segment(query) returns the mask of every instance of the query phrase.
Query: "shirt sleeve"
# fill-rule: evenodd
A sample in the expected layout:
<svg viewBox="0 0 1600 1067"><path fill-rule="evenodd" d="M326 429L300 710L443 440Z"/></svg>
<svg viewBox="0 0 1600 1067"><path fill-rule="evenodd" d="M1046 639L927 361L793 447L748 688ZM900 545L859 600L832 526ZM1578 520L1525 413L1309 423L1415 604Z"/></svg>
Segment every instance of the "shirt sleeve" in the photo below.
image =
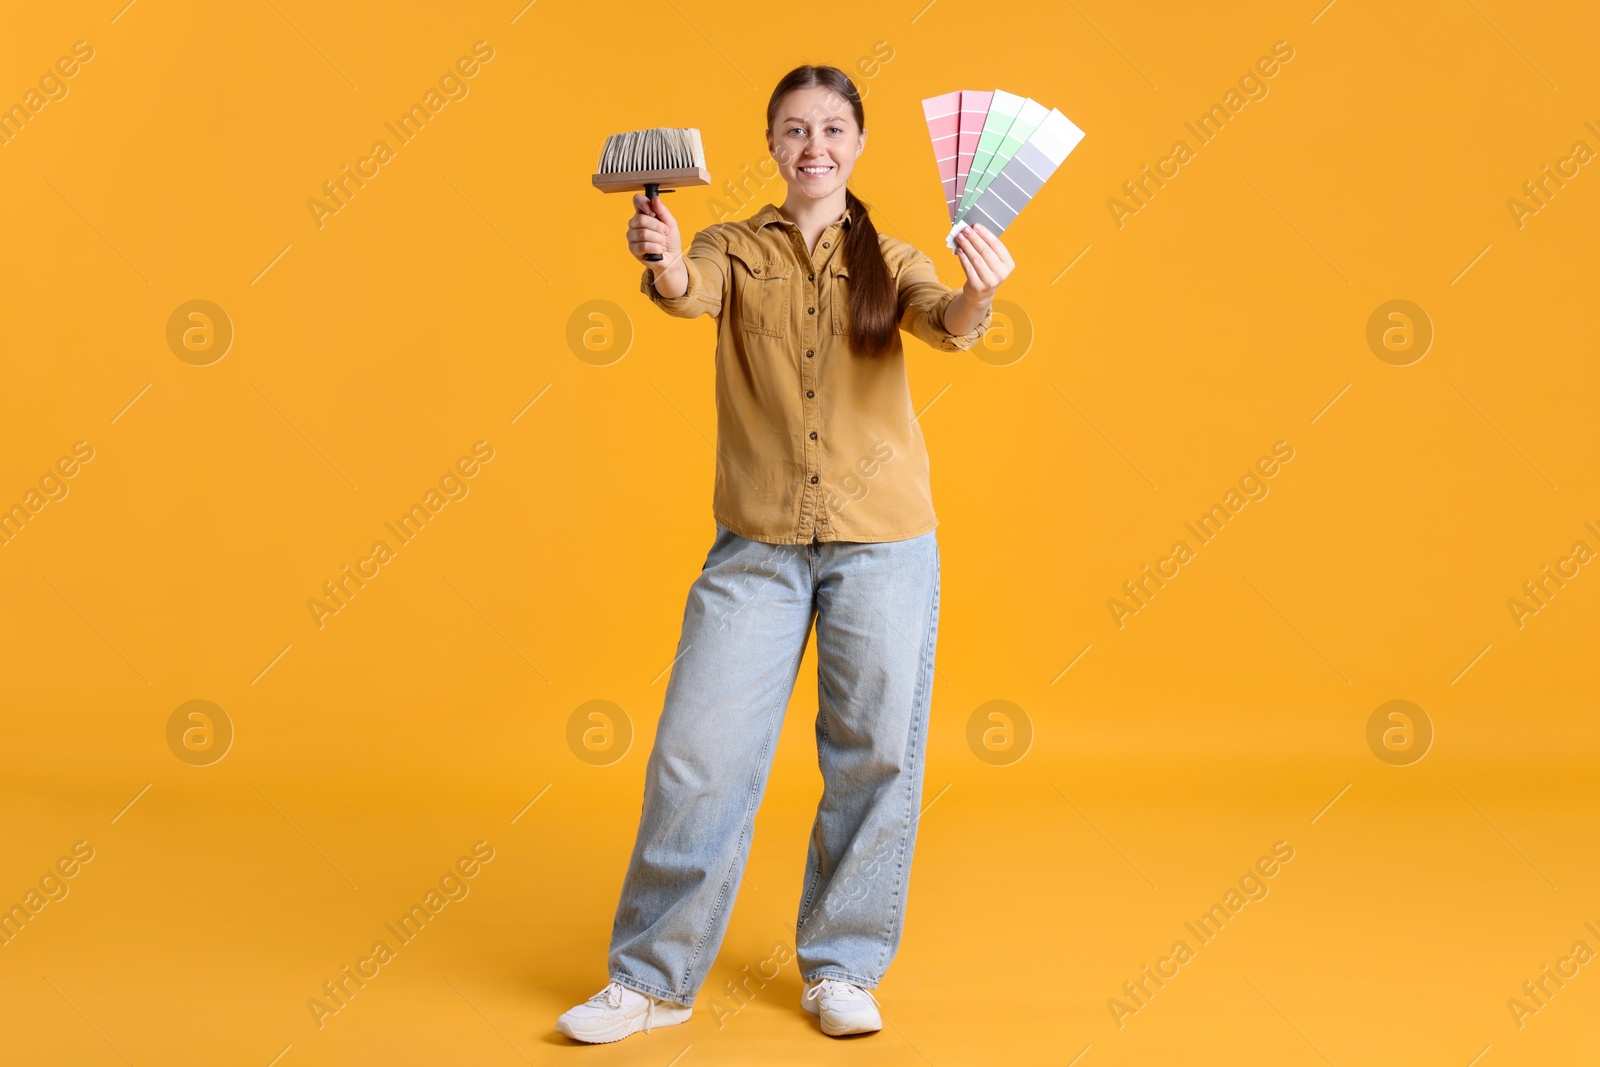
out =
<svg viewBox="0 0 1600 1067"><path fill-rule="evenodd" d="M904 253L906 260L898 272L897 279L901 327L935 348L945 351L963 351L972 348L988 329L992 321L992 308L987 310L979 322L965 334L953 334L944 327L944 311L961 291L950 288L938 280L932 260L918 249L907 247Z"/></svg>
<svg viewBox="0 0 1600 1067"><path fill-rule="evenodd" d="M641 280L641 291L656 305L671 315L692 319L706 313L719 318L722 309L727 258L727 242L713 227L696 234L683 258L688 278L687 290L681 296L670 298L655 291L653 271L648 267L644 268Z"/></svg>

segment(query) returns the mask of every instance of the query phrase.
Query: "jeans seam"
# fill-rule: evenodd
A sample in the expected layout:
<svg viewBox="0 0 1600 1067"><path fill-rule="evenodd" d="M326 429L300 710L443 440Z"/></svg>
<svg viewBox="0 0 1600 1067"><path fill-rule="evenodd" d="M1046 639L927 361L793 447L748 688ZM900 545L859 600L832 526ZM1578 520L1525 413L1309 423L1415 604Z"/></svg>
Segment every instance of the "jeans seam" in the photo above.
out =
<svg viewBox="0 0 1600 1067"><path fill-rule="evenodd" d="M885 929L885 938L876 969L880 977L886 967L890 953L896 942L895 930L902 917L906 879L903 875L916 815L916 793L923 771L923 740L918 737L924 706L931 706L932 671L940 595L940 566L936 547L934 592L930 604L917 685L917 696L912 709L911 738L919 742L912 746L916 755L913 766L908 769L906 784L907 801L905 822L902 831L893 902Z"/></svg>
<svg viewBox="0 0 1600 1067"><path fill-rule="evenodd" d="M822 857L826 854L820 843L820 825L814 821L810 846L816 848L819 859L818 868L812 875L803 892L796 928L796 949L798 952L800 935L809 916L809 905L821 880ZM820 735L817 752L818 771L826 779L822 756L823 746L822 741L828 739L826 701L821 682L822 663L820 646L818 656L818 699L819 703L818 728ZM813 544L807 556L811 565L813 595L818 585L817 568L820 545ZM812 618L814 624L821 616L814 606Z"/></svg>
<svg viewBox="0 0 1600 1067"><path fill-rule="evenodd" d="M810 845L818 850L819 862L804 890L800 910L801 916L796 925L797 950L800 936L809 917L817 887L820 883L822 863L820 858L825 854L820 844L820 826L814 826L811 838Z"/></svg>
<svg viewBox="0 0 1600 1067"><path fill-rule="evenodd" d="M819 862L803 891L796 927L796 946L809 914L810 906L817 887L820 882L822 865L821 859L825 853L821 843L820 811L811 833L810 847L815 848L819 857ZM819 772L823 772L822 759L823 742L828 738L826 722L826 699L819 683L818 692L819 699L818 728L819 738L817 758ZM819 681L821 667L819 662Z"/></svg>

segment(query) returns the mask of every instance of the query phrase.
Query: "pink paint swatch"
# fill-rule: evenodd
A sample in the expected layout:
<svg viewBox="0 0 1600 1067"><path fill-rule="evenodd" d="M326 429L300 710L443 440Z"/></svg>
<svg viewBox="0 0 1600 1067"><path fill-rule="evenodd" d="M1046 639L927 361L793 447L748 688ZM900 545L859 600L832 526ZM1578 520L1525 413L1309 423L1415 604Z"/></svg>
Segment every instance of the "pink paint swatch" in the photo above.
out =
<svg viewBox="0 0 1600 1067"><path fill-rule="evenodd" d="M965 190L965 186L993 95L993 91L960 91L960 112L955 196L958 202ZM952 219L954 219L954 207L952 207Z"/></svg>
<svg viewBox="0 0 1600 1067"><path fill-rule="evenodd" d="M934 149L934 153L950 218L954 221L956 206L959 200L958 175L963 92L955 91L943 95L922 100L924 112ZM970 152L967 157L970 164Z"/></svg>

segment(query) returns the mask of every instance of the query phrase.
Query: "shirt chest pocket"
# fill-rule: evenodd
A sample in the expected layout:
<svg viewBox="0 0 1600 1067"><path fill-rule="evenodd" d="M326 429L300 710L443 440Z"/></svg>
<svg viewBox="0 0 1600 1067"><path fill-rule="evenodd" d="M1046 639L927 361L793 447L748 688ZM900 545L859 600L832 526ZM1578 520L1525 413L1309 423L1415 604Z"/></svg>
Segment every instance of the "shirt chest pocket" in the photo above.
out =
<svg viewBox="0 0 1600 1067"><path fill-rule="evenodd" d="M729 249L732 295L740 327L747 332L781 338L786 336L790 310L790 295L793 264L767 258L761 250L741 245L732 245Z"/></svg>
<svg viewBox="0 0 1600 1067"><path fill-rule="evenodd" d="M849 306L850 294L848 265L843 262L843 251L841 250L836 263L830 266L827 283L830 287L829 295L831 307L832 333L841 336L847 335L849 331Z"/></svg>

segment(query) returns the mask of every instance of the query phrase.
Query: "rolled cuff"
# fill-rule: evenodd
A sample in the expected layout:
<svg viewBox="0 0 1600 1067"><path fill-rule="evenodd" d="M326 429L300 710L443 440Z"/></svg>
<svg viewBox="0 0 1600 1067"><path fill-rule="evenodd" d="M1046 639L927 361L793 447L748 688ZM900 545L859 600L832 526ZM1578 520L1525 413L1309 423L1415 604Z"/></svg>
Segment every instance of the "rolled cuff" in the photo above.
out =
<svg viewBox="0 0 1600 1067"><path fill-rule="evenodd" d="M950 303L960 295L961 289L952 289L940 297L929 309L928 316L929 336L938 338L937 348L946 351L964 351L970 349L981 339L992 323L993 311L992 306L986 310L983 316L971 330L962 334L953 334L945 328L944 315Z"/></svg>
<svg viewBox="0 0 1600 1067"><path fill-rule="evenodd" d="M692 318L705 312L704 292L705 286L700 272L693 258L686 255L682 258L687 274L687 288L680 297L665 297L654 288L654 273L648 266L643 269L640 290L655 304L670 314Z"/></svg>

